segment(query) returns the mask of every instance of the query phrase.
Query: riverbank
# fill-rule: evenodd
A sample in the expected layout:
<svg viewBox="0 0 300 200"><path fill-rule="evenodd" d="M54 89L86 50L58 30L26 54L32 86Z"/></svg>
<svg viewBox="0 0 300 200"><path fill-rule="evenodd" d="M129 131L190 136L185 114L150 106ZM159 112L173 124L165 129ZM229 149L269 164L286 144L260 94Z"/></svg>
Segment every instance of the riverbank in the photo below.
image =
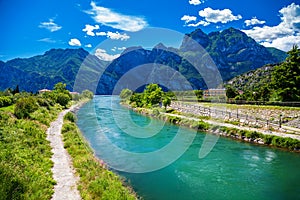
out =
<svg viewBox="0 0 300 200"><path fill-rule="evenodd" d="M103 161L98 159L80 131L76 124L76 116L70 112L65 115L64 122L62 129L62 135L64 143L64 147L68 152L72 160L73 166L80 178L77 183L77 187L81 195L82 199L92 200L97 199L125 199L123 200L137 199L137 196L131 188L125 185L121 178L113 172L109 170ZM80 109L77 106L75 110Z"/></svg>
<svg viewBox="0 0 300 200"><path fill-rule="evenodd" d="M165 112L164 109L154 108L155 109L137 108L131 108L129 105L122 103L122 105L139 113L143 115L149 116L155 118L178 125L183 126L194 129L201 132L206 132L238 140L245 142L252 143L285 149L295 152L300 152L300 135L292 134L281 133L269 131L265 131L261 129L250 127L244 127L228 123L213 120L205 119L205 117L197 116L192 117L183 115L182 113L172 110L171 113Z"/></svg>

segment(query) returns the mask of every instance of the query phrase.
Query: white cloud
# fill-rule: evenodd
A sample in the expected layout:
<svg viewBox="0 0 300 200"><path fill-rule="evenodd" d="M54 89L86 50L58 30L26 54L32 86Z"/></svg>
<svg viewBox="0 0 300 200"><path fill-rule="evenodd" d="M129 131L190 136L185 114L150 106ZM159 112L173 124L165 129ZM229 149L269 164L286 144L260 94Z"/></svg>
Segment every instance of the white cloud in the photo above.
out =
<svg viewBox="0 0 300 200"><path fill-rule="evenodd" d="M111 50L115 52L116 51L123 51L127 48L125 47L113 47Z"/></svg>
<svg viewBox="0 0 300 200"><path fill-rule="evenodd" d="M59 30L63 27L58 25L54 22L54 19L49 19L49 21L47 22L41 22L39 26L39 28L44 28L50 31L50 32L54 32Z"/></svg>
<svg viewBox="0 0 300 200"><path fill-rule="evenodd" d="M278 38L275 39L269 42L261 42L261 44L267 47L275 47L284 51L289 51L295 43L296 44L300 44L300 35L292 35L290 36L286 36Z"/></svg>
<svg viewBox="0 0 300 200"><path fill-rule="evenodd" d="M119 54L112 55L107 53L106 50L102 49L97 49L95 53L95 57L96 56L100 59L106 61L111 61L119 57L121 55Z"/></svg>
<svg viewBox="0 0 300 200"><path fill-rule="evenodd" d="M106 36L107 35L106 32L96 32L96 35L99 36Z"/></svg>
<svg viewBox="0 0 300 200"><path fill-rule="evenodd" d="M256 26L251 29L247 30L243 30L247 35L253 38L258 42L263 45L271 47L275 47L282 50L287 51L291 49L293 44L300 44L300 5L296 5L294 2L286 7L284 7L280 10L279 10L281 22L275 26L270 26L264 25L266 26L260 27Z"/></svg>
<svg viewBox="0 0 300 200"><path fill-rule="evenodd" d="M209 7L199 11L199 15L205 19L204 21L205 21L209 23L220 23L218 22L225 24L223 23L228 23L228 22L237 20L242 19L242 17L241 15L237 15L235 16L230 9L226 9L220 10L219 9L213 10L213 9Z"/></svg>
<svg viewBox="0 0 300 200"><path fill-rule="evenodd" d="M186 25L187 24L190 22L198 20L197 19L197 17L195 16L184 15L181 19L183 22L184 20Z"/></svg>
<svg viewBox="0 0 300 200"><path fill-rule="evenodd" d="M191 23L186 25L189 27L197 27L201 25L203 26L207 26L211 23L204 21L200 21L197 23Z"/></svg>
<svg viewBox="0 0 300 200"><path fill-rule="evenodd" d="M86 46L85 44L85 47L90 48L93 46L91 44L87 44Z"/></svg>
<svg viewBox="0 0 300 200"><path fill-rule="evenodd" d="M52 43L56 43L56 41L50 38L44 38L37 40L40 42Z"/></svg>
<svg viewBox="0 0 300 200"><path fill-rule="evenodd" d="M198 5L204 2L200 0L189 0L189 4L194 5Z"/></svg>
<svg viewBox="0 0 300 200"><path fill-rule="evenodd" d="M247 25L245 26L251 26L259 24L264 24L267 22L265 21L259 20L255 17L254 17L250 20L246 20L243 22Z"/></svg>
<svg viewBox="0 0 300 200"><path fill-rule="evenodd" d="M113 28L122 30L126 31L135 32L141 30L147 26L147 22L142 17L126 15L116 12L108 8L97 6L95 2L92 1L90 5L92 6L92 10L86 11L87 14L91 15L96 22Z"/></svg>
<svg viewBox="0 0 300 200"><path fill-rule="evenodd" d="M120 40L124 41L123 40L125 41L129 39L130 38L126 33L122 34L118 32L113 33L113 32L108 31L107 33L107 37L111 38L110 39L116 40Z"/></svg>
<svg viewBox="0 0 300 200"><path fill-rule="evenodd" d="M67 43L71 46L81 46L81 42L77 39L75 38L74 38L70 39L71 40Z"/></svg>
<svg viewBox="0 0 300 200"><path fill-rule="evenodd" d="M119 31L115 32L107 31L109 32L96 32L96 35L99 36L106 36L111 39L114 40L120 40L125 41L129 39L131 37L129 36L125 33L122 33L124 34L117 32Z"/></svg>
<svg viewBox="0 0 300 200"><path fill-rule="evenodd" d="M86 32L87 35L91 36L95 36L95 33L92 31L97 30L100 28L99 25L91 26L93 25L86 24L84 29L81 30L85 32Z"/></svg>

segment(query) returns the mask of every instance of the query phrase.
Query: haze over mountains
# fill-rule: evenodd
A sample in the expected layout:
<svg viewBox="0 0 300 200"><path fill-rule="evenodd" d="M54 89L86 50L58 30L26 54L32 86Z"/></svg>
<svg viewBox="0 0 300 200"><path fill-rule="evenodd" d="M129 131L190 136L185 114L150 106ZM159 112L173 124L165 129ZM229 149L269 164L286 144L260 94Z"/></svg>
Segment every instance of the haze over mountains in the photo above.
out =
<svg viewBox="0 0 300 200"><path fill-rule="evenodd" d="M282 62L286 57L286 53L274 48L267 48L257 43L251 38L244 33L234 28L230 28L219 32L214 32L207 34L198 29L185 36L179 49L164 46L163 44L159 44L151 50L147 50L140 47L132 47L125 50L120 57L114 60L110 63L103 61L81 48L77 49L51 49L44 54L24 59L15 59L5 62L0 61L0 90L19 85L20 89L34 92L44 88L52 89L55 83L59 82L63 82L67 84L67 88L71 90L78 90L89 89L93 91L97 94L111 94L121 77L138 66L142 66L149 65L149 72L142 74L137 72L132 74L125 85L120 85L120 89L127 87L134 87L137 82L149 79L148 81L160 81L173 89L190 89L185 87L185 84L180 83L180 76L178 75L178 81L173 81L176 74L183 75L188 81L194 89L204 89L213 85L213 83L208 83L210 78L205 78L206 74L215 73L207 64L202 65L203 70L200 75L188 58L195 60L204 60L208 53L214 62L224 81L246 72L263 66L269 64ZM191 39L201 45L206 50L199 54L195 53L196 46ZM75 83L76 75L79 81Z"/></svg>

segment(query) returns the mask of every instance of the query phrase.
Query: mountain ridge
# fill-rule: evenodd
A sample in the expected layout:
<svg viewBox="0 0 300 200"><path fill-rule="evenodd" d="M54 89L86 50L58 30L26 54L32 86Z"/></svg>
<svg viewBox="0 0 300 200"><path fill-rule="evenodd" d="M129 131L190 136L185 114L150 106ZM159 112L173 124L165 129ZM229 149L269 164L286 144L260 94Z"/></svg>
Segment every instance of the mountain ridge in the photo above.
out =
<svg viewBox="0 0 300 200"><path fill-rule="evenodd" d="M90 54L82 48L76 49L51 49L47 51L42 55L35 56L23 59L19 58L13 59L6 62L0 62L0 89L12 88L19 84L21 90L36 92L38 89L47 88L52 89L56 82L62 82L66 83L69 90L74 90L74 83L76 90L90 89L95 91L96 94L111 94L118 80L128 72L138 66L149 64L156 66L158 70L149 72L149 76L154 80L154 73L167 84L171 84L169 80L164 80L166 76L173 76L173 74L163 72L167 66L183 75L191 84L192 88L197 89L203 89L207 88L207 84L199 73L185 57L194 57L195 60L200 59L194 51L197 47L192 43L188 42L192 39L203 47L203 53L207 52L214 62L222 77L226 81L238 75L271 63L277 63L283 61L286 56L286 53L274 48L270 49L258 44L244 33L234 28L230 28L220 32L204 33L201 29L197 29L190 33L185 35L179 48L167 47L162 43L159 43L150 50L146 50L139 46L126 48L119 57L115 59L110 63L102 61L95 56ZM185 89L182 83L174 83L172 89ZM76 84L75 80L78 73L82 80L82 84ZM137 80L141 80L140 74L136 74L132 78ZM205 70L212 73L208 65ZM143 77L145 80L150 77Z"/></svg>

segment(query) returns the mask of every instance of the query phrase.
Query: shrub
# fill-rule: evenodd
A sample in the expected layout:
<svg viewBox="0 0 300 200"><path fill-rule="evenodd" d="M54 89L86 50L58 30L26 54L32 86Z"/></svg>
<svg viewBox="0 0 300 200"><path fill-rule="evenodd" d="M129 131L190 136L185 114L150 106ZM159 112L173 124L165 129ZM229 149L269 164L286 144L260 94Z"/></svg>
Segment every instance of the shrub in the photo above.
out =
<svg viewBox="0 0 300 200"><path fill-rule="evenodd" d="M20 119L23 118L29 118L31 113L38 109L38 106L35 98L31 97L25 97L27 98L22 98L17 101L15 106L14 113L16 117Z"/></svg>
<svg viewBox="0 0 300 200"><path fill-rule="evenodd" d="M72 100L77 101L81 100L80 99L80 95L78 94L72 94L71 97L72 95Z"/></svg>
<svg viewBox="0 0 300 200"><path fill-rule="evenodd" d="M50 99L41 98L37 98L37 102L39 105L40 106L45 107L49 110L51 105L53 105L53 101L52 103Z"/></svg>
<svg viewBox="0 0 300 200"><path fill-rule="evenodd" d="M0 107L4 107L9 106L13 104L12 98L7 96L4 96L0 97Z"/></svg>
<svg viewBox="0 0 300 200"><path fill-rule="evenodd" d="M263 139L265 144L269 145L270 144L271 144L274 137L275 136L269 135L265 135Z"/></svg>
<svg viewBox="0 0 300 200"><path fill-rule="evenodd" d="M158 116L160 113L158 109L153 109L153 115Z"/></svg>
<svg viewBox="0 0 300 200"><path fill-rule="evenodd" d="M71 122L75 122L76 121L76 117L73 113L69 112L64 116L65 121L66 120L69 120Z"/></svg>
<svg viewBox="0 0 300 200"><path fill-rule="evenodd" d="M125 88L127 89L123 89L120 94L120 98L123 99L129 99L130 97L133 93L133 91L130 91L132 90Z"/></svg>
<svg viewBox="0 0 300 200"><path fill-rule="evenodd" d="M92 94L94 93L88 90L84 90L81 95L82 95L83 98L93 99L94 94Z"/></svg>
<svg viewBox="0 0 300 200"><path fill-rule="evenodd" d="M198 130L208 130L209 126L209 124L205 122L201 121L199 121L198 124Z"/></svg>
<svg viewBox="0 0 300 200"><path fill-rule="evenodd" d="M168 116L168 121L171 123L176 124L176 123L181 121L181 118L173 116Z"/></svg>
<svg viewBox="0 0 300 200"><path fill-rule="evenodd" d="M260 137L260 134L255 131L246 131L245 137L246 136L247 138L251 138L254 139Z"/></svg>
<svg viewBox="0 0 300 200"><path fill-rule="evenodd" d="M58 93L57 96L56 102L60 104L62 106L66 107L66 106L69 102L71 99L69 95L62 93Z"/></svg>

